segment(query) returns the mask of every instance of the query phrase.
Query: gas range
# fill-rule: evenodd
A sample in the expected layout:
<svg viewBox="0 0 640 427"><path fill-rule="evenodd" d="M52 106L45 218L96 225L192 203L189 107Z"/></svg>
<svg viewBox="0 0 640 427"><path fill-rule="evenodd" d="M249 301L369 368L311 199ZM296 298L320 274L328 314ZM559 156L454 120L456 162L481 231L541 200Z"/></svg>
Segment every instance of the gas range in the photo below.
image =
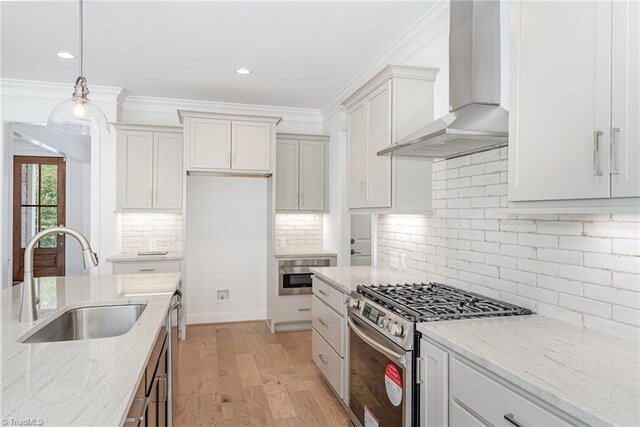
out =
<svg viewBox="0 0 640 427"><path fill-rule="evenodd" d="M358 286L349 303L349 310L365 320L386 337L407 350L412 350L414 343L415 323L470 318L523 315L531 314L530 310L498 300L438 283L432 282L427 284L423 283L387 285Z"/></svg>

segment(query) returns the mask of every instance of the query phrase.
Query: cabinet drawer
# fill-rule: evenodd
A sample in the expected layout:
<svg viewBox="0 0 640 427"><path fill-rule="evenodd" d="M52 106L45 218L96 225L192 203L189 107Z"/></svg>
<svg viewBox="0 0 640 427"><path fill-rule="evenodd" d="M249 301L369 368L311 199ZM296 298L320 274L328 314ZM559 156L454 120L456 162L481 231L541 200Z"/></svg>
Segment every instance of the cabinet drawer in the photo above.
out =
<svg viewBox="0 0 640 427"><path fill-rule="evenodd" d="M180 262L176 261L149 261L145 262L135 262L113 263L113 270L114 274L162 273L180 272Z"/></svg>
<svg viewBox="0 0 640 427"><path fill-rule="evenodd" d="M504 386L457 359L452 357L450 363L449 379L450 383L450 398L460 402L480 417L493 425L509 425L504 417L509 414L520 424L526 426L567 426L572 425L523 397L515 391Z"/></svg>
<svg viewBox="0 0 640 427"><path fill-rule="evenodd" d="M342 388L343 382L343 360L322 337L314 328L312 331L312 358L320 370L331 386L341 399L343 397L343 392Z"/></svg>
<svg viewBox="0 0 640 427"><path fill-rule="evenodd" d="M457 403L455 401L451 401L449 409L449 417L450 425L453 426L478 427L484 427L485 425L473 415Z"/></svg>
<svg viewBox="0 0 640 427"><path fill-rule="evenodd" d="M313 277L313 294L341 315L344 314L346 296L342 293L316 277Z"/></svg>
<svg viewBox="0 0 640 427"><path fill-rule="evenodd" d="M277 322L300 322L311 321L312 305L311 301L312 295L302 295L304 296L284 297L279 297L277 305Z"/></svg>
<svg viewBox="0 0 640 427"><path fill-rule="evenodd" d="M323 302L314 296L312 302L312 321L313 327L331 346L340 356L344 356L344 345L343 347L345 328L345 319L334 311Z"/></svg>

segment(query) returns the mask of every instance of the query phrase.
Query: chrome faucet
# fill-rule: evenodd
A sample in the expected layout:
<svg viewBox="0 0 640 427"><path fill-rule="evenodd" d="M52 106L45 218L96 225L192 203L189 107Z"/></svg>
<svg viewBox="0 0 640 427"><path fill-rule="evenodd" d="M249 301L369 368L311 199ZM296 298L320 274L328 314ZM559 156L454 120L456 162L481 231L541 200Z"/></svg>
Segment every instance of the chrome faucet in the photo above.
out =
<svg viewBox="0 0 640 427"><path fill-rule="evenodd" d="M75 230L70 228L60 226L46 229L36 234L29 242L25 250L24 257L24 278L22 287L21 304L19 319L20 322L31 322L38 319L36 306L37 304L35 293L35 282L33 272L33 253L37 244L43 237L53 234L67 234L76 238L81 245L83 253L84 268L95 267L99 264L97 254L93 252L88 241L82 234Z"/></svg>

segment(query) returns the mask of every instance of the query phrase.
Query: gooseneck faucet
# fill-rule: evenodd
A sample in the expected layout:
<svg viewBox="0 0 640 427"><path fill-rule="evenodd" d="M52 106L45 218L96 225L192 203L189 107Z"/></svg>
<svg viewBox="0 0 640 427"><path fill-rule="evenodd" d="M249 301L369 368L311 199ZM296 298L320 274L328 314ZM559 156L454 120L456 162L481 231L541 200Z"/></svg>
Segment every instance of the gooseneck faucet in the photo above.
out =
<svg viewBox="0 0 640 427"><path fill-rule="evenodd" d="M53 234L67 234L76 238L82 247L84 268L95 267L99 264L97 254L93 252L88 240L79 232L73 229L66 227L52 227L39 232L30 240L25 249L24 258L24 278L22 287L21 302L21 306L19 318L19 322L31 322L38 319L36 307L37 303L35 295L35 282L33 272L33 252L38 242L44 237Z"/></svg>

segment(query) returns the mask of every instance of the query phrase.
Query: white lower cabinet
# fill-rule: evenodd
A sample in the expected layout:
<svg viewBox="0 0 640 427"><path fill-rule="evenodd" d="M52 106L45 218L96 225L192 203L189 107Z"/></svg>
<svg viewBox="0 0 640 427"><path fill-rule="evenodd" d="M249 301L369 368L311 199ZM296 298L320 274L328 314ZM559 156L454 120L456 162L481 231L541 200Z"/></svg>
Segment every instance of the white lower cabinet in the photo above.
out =
<svg viewBox="0 0 640 427"><path fill-rule="evenodd" d="M180 272L180 261L143 261L139 262L113 262L113 274L142 274L165 273Z"/></svg>
<svg viewBox="0 0 640 427"><path fill-rule="evenodd" d="M311 295L302 295L298 296L280 296L277 303L277 322L307 322L311 320Z"/></svg>
<svg viewBox="0 0 640 427"><path fill-rule="evenodd" d="M342 399L346 400L346 345L347 329L345 304L348 296L318 278L314 277L313 282L312 315L312 357L322 374L338 396Z"/></svg>
<svg viewBox="0 0 640 427"><path fill-rule="evenodd" d="M420 394L421 426L560 426L583 425L578 421L558 408L548 407L527 392L509 383L505 380L483 369L454 352L433 343L424 337L421 341Z"/></svg>

